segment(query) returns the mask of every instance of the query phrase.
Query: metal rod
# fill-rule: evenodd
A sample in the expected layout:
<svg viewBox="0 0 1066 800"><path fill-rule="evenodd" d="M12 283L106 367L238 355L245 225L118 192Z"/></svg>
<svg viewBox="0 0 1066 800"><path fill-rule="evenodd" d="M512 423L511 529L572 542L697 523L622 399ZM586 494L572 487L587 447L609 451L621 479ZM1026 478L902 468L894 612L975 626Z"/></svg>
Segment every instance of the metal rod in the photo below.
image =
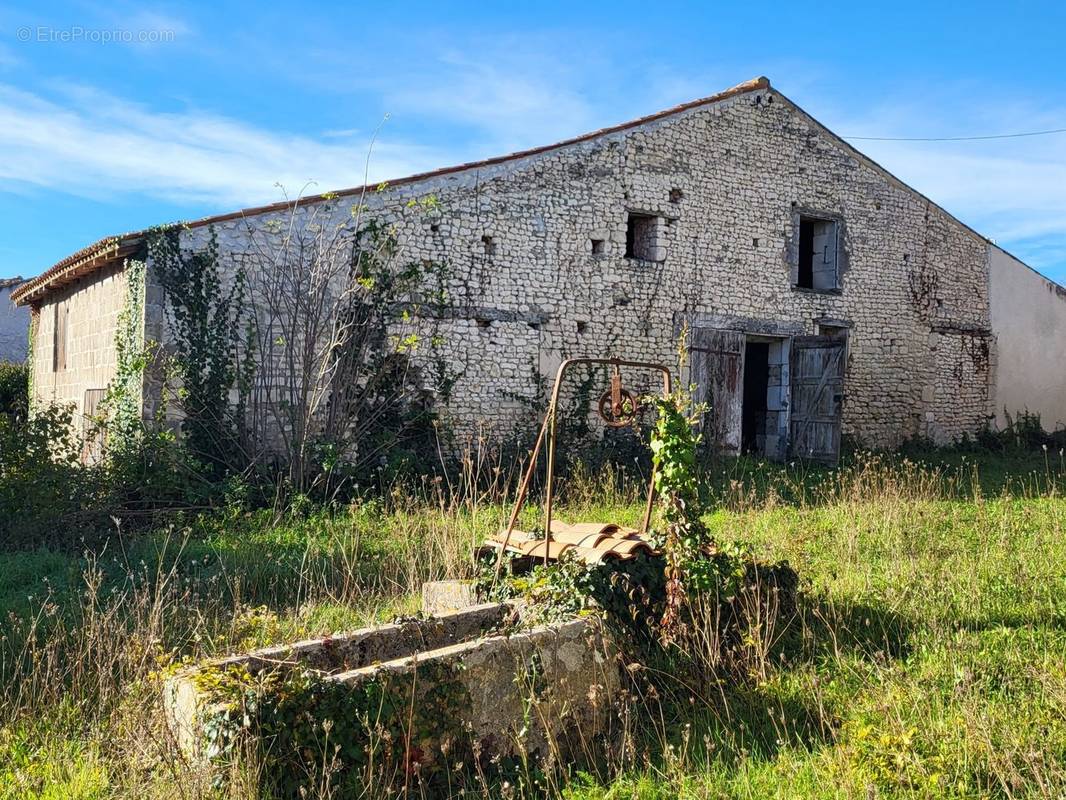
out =
<svg viewBox="0 0 1066 800"><path fill-rule="evenodd" d="M529 462L519 489L508 523L504 540L497 556L493 585L498 581L502 566L503 559L523 504L525 500L540 452L551 414L549 413L545 417L540 428Z"/></svg>
<svg viewBox="0 0 1066 800"><path fill-rule="evenodd" d="M549 405L550 422L548 432L548 452L546 474L544 563L547 566L550 551L552 514L554 494L553 490L557 427L557 415L559 396L563 377L565 372L574 360L568 359L563 362L558 369Z"/></svg>
<svg viewBox="0 0 1066 800"><path fill-rule="evenodd" d="M497 557L493 585L498 581L502 566L503 558L525 499L546 434L548 441L548 453L546 471L544 564L549 560L554 492L554 472L557 426L557 411L562 380L569 368L578 364L603 365L613 366L617 370L621 367L643 368L659 371L663 377L663 396L668 398L672 390L670 369L660 364L614 358L571 358L563 361L558 368L546 415L539 432L509 520L505 536ZM654 506L656 469L653 463L640 534L645 535L648 531Z"/></svg>

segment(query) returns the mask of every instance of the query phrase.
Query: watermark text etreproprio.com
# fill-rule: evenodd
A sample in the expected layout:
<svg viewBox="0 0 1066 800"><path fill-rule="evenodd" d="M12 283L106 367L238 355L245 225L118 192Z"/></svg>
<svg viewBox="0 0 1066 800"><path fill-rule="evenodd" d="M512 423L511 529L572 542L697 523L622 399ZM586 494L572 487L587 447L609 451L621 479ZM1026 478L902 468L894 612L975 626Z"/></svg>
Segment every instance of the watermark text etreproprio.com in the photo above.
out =
<svg viewBox="0 0 1066 800"><path fill-rule="evenodd" d="M88 28L77 25L63 28L47 26L22 26L17 29L16 38L21 42L54 43L78 43L109 44L113 43L128 44L144 44L169 43L175 41L175 31L166 29L148 30L141 30L114 28Z"/></svg>

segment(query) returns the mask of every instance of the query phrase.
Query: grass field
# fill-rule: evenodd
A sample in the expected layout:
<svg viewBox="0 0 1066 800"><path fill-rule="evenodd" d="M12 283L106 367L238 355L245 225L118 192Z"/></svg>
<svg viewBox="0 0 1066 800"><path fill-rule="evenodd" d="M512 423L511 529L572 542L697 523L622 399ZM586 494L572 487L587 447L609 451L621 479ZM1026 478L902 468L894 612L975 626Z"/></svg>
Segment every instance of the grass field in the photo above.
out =
<svg viewBox="0 0 1066 800"><path fill-rule="evenodd" d="M894 457L863 457L836 471L739 463L710 469L704 482L718 509L707 518L719 540L743 542L766 561L787 560L800 576L804 594L794 624L768 631L747 680L683 687L692 700L645 710L626 760L596 774L573 774L551 790L571 798L1066 797L1066 478L1060 453L1011 460L959 455L920 462ZM453 504L407 499L399 490L391 498L346 509L275 519L263 511L189 519L135 538L119 531L99 553L75 555L44 551L0 554L0 678L0 798L254 797L241 780L218 788L179 759L162 722L155 672L169 663L353 627L417 610L417 590L423 581L468 572L471 547L502 521L503 506L475 498ZM558 515L564 519L637 520L640 513L639 489L585 476L572 487ZM491 793L522 796L522 788L496 786Z"/></svg>

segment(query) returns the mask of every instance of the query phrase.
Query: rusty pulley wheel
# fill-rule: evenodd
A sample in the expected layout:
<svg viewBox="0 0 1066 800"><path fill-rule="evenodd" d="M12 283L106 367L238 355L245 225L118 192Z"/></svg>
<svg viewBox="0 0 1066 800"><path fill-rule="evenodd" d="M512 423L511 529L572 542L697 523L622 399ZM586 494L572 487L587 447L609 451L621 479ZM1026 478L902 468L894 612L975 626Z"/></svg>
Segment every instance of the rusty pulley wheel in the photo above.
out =
<svg viewBox="0 0 1066 800"><path fill-rule="evenodd" d="M609 390L602 395L598 403L598 413L607 425L611 427L622 427L632 422L636 417L638 410L638 403L632 394L623 388L615 390Z"/></svg>

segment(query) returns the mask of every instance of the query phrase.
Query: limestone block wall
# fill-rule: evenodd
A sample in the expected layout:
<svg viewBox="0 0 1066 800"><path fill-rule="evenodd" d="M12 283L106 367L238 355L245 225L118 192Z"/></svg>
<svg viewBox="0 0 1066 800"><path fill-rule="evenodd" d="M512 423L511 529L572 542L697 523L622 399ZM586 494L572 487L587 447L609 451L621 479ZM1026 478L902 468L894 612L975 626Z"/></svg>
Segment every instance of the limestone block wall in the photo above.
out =
<svg viewBox="0 0 1066 800"><path fill-rule="evenodd" d="M755 332L817 333L819 320L836 319L849 327L844 430L870 445L893 446L909 435L926 435L942 442L981 427L992 412L990 388L997 360L990 335L987 242L837 139L780 94L764 88L547 152L330 201L335 225L350 219L353 202L365 204L370 214L396 228L406 259L427 259L448 264L449 313L420 321L443 339L440 352L458 376L447 414L459 432L495 434L507 430L563 356L616 356L675 364L677 334L685 322L714 320L720 326ZM829 294L792 287L799 209L839 221L840 288ZM287 213L274 211L214 223L224 260L234 266L248 256L248 230L278 226ZM627 257L627 214L655 216L648 259ZM184 234L190 247L206 240L206 228L194 228ZM438 201L432 209L415 202L430 195Z"/></svg>
<svg viewBox="0 0 1066 800"><path fill-rule="evenodd" d="M119 315L125 307L126 281L122 265L115 265L90 274L50 294L36 307L31 357L33 404L38 405L54 404L73 405L78 415L85 414L86 393L107 388L115 374L116 362L115 335ZM66 315L65 360L57 366L55 357L57 322L61 315Z"/></svg>

